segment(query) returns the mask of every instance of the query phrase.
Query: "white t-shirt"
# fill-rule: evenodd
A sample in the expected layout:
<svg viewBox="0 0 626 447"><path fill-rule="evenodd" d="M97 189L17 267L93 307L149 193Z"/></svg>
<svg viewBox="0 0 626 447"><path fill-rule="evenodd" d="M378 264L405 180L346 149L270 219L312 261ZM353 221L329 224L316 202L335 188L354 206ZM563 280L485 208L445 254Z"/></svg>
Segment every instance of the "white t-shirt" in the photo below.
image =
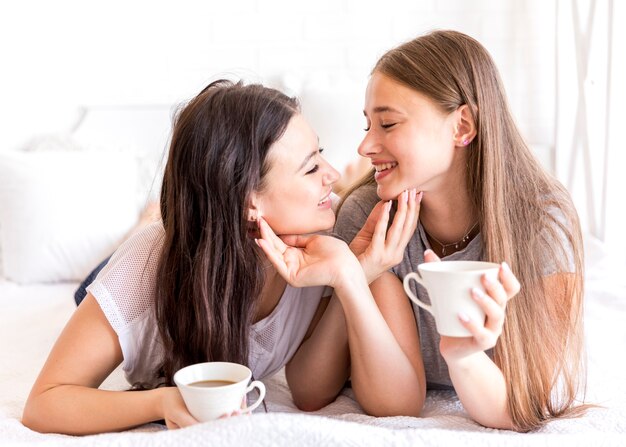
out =
<svg viewBox="0 0 626 447"><path fill-rule="evenodd" d="M123 356L122 367L130 384L140 383L153 386L157 384L154 375L155 368L161 363L163 352L153 309L157 270L165 233L162 222L158 221L148 226L121 245L87 290L94 296L118 336ZM332 294L325 286L297 288L287 285L282 297L270 315L251 326L249 337L249 366L256 380L276 373L290 360L303 340L322 297Z"/></svg>

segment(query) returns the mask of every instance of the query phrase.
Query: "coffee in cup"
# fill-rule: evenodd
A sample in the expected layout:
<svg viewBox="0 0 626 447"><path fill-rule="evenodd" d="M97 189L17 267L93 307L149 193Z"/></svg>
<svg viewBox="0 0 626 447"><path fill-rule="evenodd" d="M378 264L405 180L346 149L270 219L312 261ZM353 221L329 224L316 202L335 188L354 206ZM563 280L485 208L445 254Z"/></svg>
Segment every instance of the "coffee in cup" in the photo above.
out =
<svg viewBox="0 0 626 447"><path fill-rule="evenodd" d="M201 422L213 420L241 409L244 397L255 388L259 390L259 398L250 406L242 410L243 413L249 413L258 407L264 399L266 389L263 383L256 380L250 383L252 376L251 370L245 366L236 363L222 362L207 362L188 366L176 372L173 379L180 392L189 411L194 418Z"/></svg>
<svg viewBox="0 0 626 447"><path fill-rule="evenodd" d="M416 272L411 272L404 277L403 283L405 292L415 304L429 312L434 317L437 330L440 335L455 337L467 337L472 335L459 320L459 314L464 314L473 321L483 323L485 319L485 314L481 307L471 296L471 290L476 287L484 292L481 278L485 275L493 281L497 280L500 265L495 263L476 261L443 261L424 263L419 265ZM423 302L414 294L410 287L410 280L414 280L425 288L431 301L430 305Z"/></svg>

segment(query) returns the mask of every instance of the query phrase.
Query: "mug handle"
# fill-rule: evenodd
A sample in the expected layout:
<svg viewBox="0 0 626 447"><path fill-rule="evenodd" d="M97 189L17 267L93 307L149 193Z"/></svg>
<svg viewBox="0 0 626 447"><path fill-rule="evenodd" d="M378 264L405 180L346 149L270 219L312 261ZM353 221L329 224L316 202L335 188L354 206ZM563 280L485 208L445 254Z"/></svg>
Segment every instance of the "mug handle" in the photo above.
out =
<svg viewBox="0 0 626 447"><path fill-rule="evenodd" d="M249 413L258 407L262 402L264 398L266 393L266 389L264 384L260 381L255 380L248 386L245 392L246 396L250 392L256 387L259 391L259 398L250 406L242 410L242 414Z"/></svg>
<svg viewBox="0 0 626 447"><path fill-rule="evenodd" d="M413 294L409 286L410 280L413 279L422 286L427 287L417 272L410 272L404 277L403 281L403 285L405 292L408 296L415 304L429 312L433 316L432 306L427 304L423 302L417 297Z"/></svg>

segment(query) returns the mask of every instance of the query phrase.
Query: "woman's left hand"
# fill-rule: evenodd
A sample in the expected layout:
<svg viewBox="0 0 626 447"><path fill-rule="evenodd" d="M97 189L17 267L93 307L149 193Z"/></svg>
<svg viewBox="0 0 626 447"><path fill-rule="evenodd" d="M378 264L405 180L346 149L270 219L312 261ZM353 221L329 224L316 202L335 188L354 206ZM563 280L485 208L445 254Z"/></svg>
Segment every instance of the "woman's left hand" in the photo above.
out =
<svg viewBox="0 0 626 447"><path fill-rule="evenodd" d="M481 280L486 293L476 289L472 291L472 297L480 306L486 314L485 322L466 320L459 315L459 319L463 326L471 332L472 337L453 337L441 336L440 351L447 363L458 360L478 352L481 352L494 347L501 333L504 324L506 307L509 300L515 296L520 290L520 283L504 261L500 267L497 281L490 281L485 275ZM430 250L425 253L425 262L436 262L441 260Z"/></svg>
<svg viewBox="0 0 626 447"><path fill-rule="evenodd" d="M259 224L261 238L257 239L257 243L263 250L270 261L285 280L294 287L301 287L321 285L327 285L335 287L348 276L356 272L362 274L362 269L356 257L345 242L331 236L319 235L298 235L278 237L266 222L261 218Z"/></svg>

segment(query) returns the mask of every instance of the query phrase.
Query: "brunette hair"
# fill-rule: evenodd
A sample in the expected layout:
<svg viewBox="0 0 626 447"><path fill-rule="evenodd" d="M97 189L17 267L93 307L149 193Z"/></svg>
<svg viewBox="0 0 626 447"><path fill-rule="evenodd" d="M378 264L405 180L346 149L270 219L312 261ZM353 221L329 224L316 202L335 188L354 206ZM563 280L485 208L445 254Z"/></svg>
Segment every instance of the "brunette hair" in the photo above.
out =
<svg viewBox="0 0 626 447"><path fill-rule="evenodd" d="M212 83L180 110L175 120L169 154L164 173L160 202L165 235L157 276L155 314L159 332L163 343L164 359L156 373L164 384L172 384L172 376L178 369L193 363L209 361L229 361L248 364L248 340L257 298L261 292L264 277L254 239L250 237L247 212L251 193L264 190L264 176L270 169L269 148L284 134L290 120L298 111L298 102L276 90L257 85L246 85L220 80Z"/></svg>
<svg viewBox="0 0 626 447"><path fill-rule="evenodd" d="M522 284L520 293L508 303L503 331L495 347L494 360L502 371L506 380L510 415L518 431L536 429L552 418L582 414L586 406L576 406L576 399L584 389L585 364L584 360L582 315L583 293L583 249L579 221L570 197L562 185L542 168L521 136L509 109L498 71L487 50L473 38L455 31L436 31L395 47L380 58L372 72L384 75L430 98L443 112L450 113L466 103L476 124L477 134L468 147L467 170L467 187L478 215L485 260L496 262L507 261ZM361 185L375 182L369 172L349 193Z"/></svg>

